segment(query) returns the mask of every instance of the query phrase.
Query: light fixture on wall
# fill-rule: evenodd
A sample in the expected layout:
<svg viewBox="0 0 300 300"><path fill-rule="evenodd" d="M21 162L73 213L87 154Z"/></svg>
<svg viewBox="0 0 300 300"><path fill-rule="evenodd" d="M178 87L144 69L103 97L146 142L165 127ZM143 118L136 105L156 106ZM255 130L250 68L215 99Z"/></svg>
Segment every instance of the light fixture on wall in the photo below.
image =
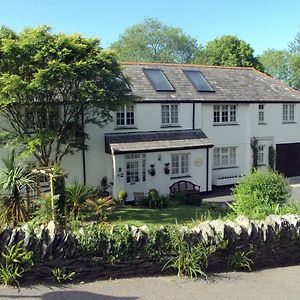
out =
<svg viewBox="0 0 300 300"><path fill-rule="evenodd" d="M158 159L156 160L161 161L161 153L160 155L159 153L158 158Z"/></svg>

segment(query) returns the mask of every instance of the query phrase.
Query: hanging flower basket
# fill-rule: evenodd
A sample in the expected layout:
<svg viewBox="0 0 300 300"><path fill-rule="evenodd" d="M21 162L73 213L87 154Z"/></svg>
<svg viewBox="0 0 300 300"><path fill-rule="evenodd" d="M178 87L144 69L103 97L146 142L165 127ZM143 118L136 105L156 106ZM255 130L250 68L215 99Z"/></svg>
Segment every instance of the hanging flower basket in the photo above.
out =
<svg viewBox="0 0 300 300"><path fill-rule="evenodd" d="M155 165L150 165L150 169L148 171L149 175L154 176L156 171L155 170Z"/></svg>
<svg viewBox="0 0 300 300"><path fill-rule="evenodd" d="M167 176L170 172L169 163L165 163L164 172Z"/></svg>

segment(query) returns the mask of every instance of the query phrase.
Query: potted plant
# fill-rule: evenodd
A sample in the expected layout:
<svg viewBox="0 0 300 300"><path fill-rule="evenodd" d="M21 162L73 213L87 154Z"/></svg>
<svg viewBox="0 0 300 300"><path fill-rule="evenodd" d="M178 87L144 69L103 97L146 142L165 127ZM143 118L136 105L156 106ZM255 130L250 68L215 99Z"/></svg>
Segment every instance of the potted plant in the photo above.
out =
<svg viewBox="0 0 300 300"><path fill-rule="evenodd" d="M169 163L165 163L164 172L167 176L170 172Z"/></svg>
<svg viewBox="0 0 300 300"><path fill-rule="evenodd" d="M151 166L150 164L150 169L148 171L149 175L154 176L155 174L155 166L153 163Z"/></svg>

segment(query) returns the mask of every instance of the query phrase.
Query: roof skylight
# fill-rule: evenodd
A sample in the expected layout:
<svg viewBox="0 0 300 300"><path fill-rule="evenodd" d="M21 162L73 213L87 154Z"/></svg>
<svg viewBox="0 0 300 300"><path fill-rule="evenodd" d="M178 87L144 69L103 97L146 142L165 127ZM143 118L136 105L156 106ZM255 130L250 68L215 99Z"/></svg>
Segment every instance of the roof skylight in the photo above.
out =
<svg viewBox="0 0 300 300"><path fill-rule="evenodd" d="M166 76L161 69L145 69L147 68L143 69L143 70L148 79L156 91L161 92L172 92L176 90L174 88Z"/></svg>
<svg viewBox="0 0 300 300"><path fill-rule="evenodd" d="M211 86L207 81L200 71L196 70L183 70L184 73L196 89L199 92L214 92L214 90Z"/></svg>

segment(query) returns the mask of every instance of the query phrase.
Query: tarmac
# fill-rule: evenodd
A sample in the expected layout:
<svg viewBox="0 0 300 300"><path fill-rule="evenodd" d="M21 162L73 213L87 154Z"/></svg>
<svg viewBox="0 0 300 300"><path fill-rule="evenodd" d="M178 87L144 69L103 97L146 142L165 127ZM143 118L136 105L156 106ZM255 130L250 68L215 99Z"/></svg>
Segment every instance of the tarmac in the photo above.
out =
<svg viewBox="0 0 300 300"><path fill-rule="evenodd" d="M235 300L266 299L279 300L300 299L300 266L289 267L270 269L254 272L240 273L242 272L222 273L213 275L207 281L203 279L196 280L182 279L174 276L170 277L160 277L138 278L100 281L71 285L62 285L52 286L34 285L30 287L21 287L19 292L17 288L7 287L0 288L0 300L14 299L27 300L97 300L180 300L186 299L190 300L199 299L211 300L222 299Z"/></svg>

